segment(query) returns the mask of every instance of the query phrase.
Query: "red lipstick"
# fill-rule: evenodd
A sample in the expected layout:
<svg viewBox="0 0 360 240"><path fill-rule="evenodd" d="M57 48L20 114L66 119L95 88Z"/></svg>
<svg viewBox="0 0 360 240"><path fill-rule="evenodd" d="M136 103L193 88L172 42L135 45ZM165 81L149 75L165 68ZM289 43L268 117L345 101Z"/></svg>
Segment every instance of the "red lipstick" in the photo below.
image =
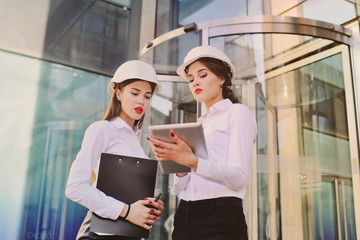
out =
<svg viewBox="0 0 360 240"><path fill-rule="evenodd" d="M203 90L199 88L198 88L196 89L195 89L194 93L197 94L201 93Z"/></svg>
<svg viewBox="0 0 360 240"><path fill-rule="evenodd" d="M141 107L136 107L135 109L136 113L140 114L143 113L143 108Z"/></svg>

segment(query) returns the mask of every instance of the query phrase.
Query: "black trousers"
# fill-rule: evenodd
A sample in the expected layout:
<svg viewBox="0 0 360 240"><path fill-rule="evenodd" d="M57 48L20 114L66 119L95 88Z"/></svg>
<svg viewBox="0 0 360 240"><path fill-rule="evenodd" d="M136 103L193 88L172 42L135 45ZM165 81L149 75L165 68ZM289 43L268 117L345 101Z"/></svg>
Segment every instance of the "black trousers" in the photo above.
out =
<svg viewBox="0 0 360 240"><path fill-rule="evenodd" d="M232 197L224 197L220 198L210 199L189 202L182 200L181 201L174 217L174 230L172 236L172 240L247 240L248 238L246 221L243 212L242 201L240 198Z"/></svg>

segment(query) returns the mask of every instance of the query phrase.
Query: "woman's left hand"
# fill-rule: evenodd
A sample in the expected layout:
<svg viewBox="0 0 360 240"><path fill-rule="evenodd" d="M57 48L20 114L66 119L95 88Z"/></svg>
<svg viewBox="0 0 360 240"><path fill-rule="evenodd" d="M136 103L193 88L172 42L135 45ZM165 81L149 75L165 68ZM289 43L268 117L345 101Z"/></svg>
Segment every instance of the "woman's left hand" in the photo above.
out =
<svg viewBox="0 0 360 240"><path fill-rule="evenodd" d="M170 137L173 141L173 143L166 142L156 138L151 137L146 139L150 140L149 141L156 160L161 161L171 160L182 165L190 167L196 171L198 162L198 159L192 151L190 147L179 137L178 137L174 131L170 132Z"/></svg>
<svg viewBox="0 0 360 240"><path fill-rule="evenodd" d="M160 200L159 199L156 203L154 198L145 198L145 200L139 200L129 205L130 209L125 206L123 210L120 215L120 217L125 217L126 213L128 210L128 214L125 219L131 222L132 223L144 228L148 230L152 229L152 225L157 221L160 219L161 214L164 209L164 203Z"/></svg>

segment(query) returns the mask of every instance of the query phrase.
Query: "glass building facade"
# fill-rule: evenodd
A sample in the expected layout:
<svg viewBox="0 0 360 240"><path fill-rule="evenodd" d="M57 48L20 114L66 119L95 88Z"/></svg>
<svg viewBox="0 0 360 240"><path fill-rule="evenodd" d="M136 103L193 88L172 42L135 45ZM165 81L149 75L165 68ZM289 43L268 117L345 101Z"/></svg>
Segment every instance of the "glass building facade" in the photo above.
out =
<svg viewBox="0 0 360 240"><path fill-rule="evenodd" d="M110 99L106 89L111 76L120 64L129 59L141 59L154 65L163 89L153 99L142 129L141 143L149 157L153 157L147 141L148 125L193 122L203 113L203 106L195 102L186 84L174 72L190 49L199 45L211 45L223 50L231 59L237 71L233 85L234 90L243 103L249 106L257 120L258 136L254 150L244 206L250 239L359 239L360 223L360 177L359 173L360 85L360 43L359 0L194 0L48 0L20 1L0 0L0 109L2 118L0 132L1 141L0 234L2 239L74 239L87 209L65 198L64 191L69 169L79 150L84 132L92 122L102 119ZM178 202L172 190L172 175L163 175L158 171L155 193L162 192L166 207L160 221L155 224L148 239L171 240L172 218Z"/></svg>

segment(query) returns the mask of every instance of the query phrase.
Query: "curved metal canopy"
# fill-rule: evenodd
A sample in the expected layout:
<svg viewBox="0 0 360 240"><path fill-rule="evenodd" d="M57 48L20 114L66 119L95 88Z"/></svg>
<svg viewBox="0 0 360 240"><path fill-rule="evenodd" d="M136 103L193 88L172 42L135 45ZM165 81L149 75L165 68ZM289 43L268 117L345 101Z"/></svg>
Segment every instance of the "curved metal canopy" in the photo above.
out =
<svg viewBox="0 0 360 240"><path fill-rule="evenodd" d="M192 23L164 34L147 43L145 47L140 50L140 57L142 56L151 49L164 42L192 31L201 31L202 35L201 34L202 39L207 39L212 37L224 35L241 34L264 33L273 33L292 34L305 35L328 39L350 45L351 32L342 26L337 25L315 20L297 17L281 16L270 16L264 15L262 16L246 16L227 18L203 22L197 23Z"/></svg>

